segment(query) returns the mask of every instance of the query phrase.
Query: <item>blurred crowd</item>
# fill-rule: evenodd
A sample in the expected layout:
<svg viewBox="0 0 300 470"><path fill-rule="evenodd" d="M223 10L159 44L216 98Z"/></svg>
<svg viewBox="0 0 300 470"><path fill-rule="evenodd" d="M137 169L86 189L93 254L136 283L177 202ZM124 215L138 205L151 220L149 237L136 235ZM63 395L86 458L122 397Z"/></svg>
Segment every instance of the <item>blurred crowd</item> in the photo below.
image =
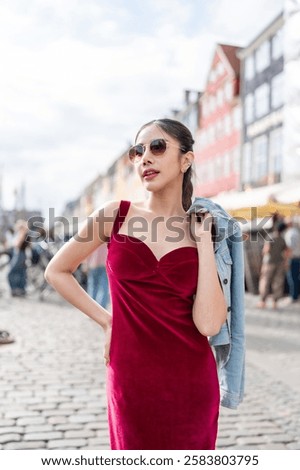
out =
<svg viewBox="0 0 300 470"><path fill-rule="evenodd" d="M42 295L47 289L52 290L51 286L44 280L44 272L48 263L61 246L69 240L71 235L64 235L63 237L56 235L54 230L46 230L42 225L37 227L32 227L28 221L21 219L15 223L14 227L9 227L4 235L0 252L0 269L6 268L6 272L7 286L12 297L25 298L32 289L39 294L42 301ZM92 253L76 270L73 274L79 283L88 293L91 297L105 308L109 305L110 299L108 281L106 271L106 265L107 247L105 243ZM0 344L7 344L14 341L9 332L1 330L0 324Z"/></svg>
<svg viewBox="0 0 300 470"><path fill-rule="evenodd" d="M300 229L295 223L292 218L283 218L279 217L274 224L272 232L269 234L272 240L265 240L262 250L262 263L260 275L259 286L260 301L257 306L264 309L267 305L267 299L271 297L273 310L277 308L279 299L283 298L285 291L285 285L287 284L290 302L294 303L299 300L300 288Z"/></svg>

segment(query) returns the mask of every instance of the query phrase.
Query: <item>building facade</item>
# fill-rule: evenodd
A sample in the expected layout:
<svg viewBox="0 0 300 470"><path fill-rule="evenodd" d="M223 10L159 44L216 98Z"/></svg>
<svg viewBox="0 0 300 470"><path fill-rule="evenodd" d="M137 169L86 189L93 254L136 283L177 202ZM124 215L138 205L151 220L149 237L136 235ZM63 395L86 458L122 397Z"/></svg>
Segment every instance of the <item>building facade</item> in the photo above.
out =
<svg viewBox="0 0 300 470"><path fill-rule="evenodd" d="M196 173L196 194L206 197L214 196L220 192L238 189L240 180L240 153L241 131L241 113L239 92L240 88L240 62L237 56L238 47L224 44L217 44L209 72L206 86L200 99L200 116L199 127L196 133L195 151Z"/></svg>
<svg viewBox="0 0 300 470"><path fill-rule="evenodd" d="M283 127L284 115L283 111L284 99L284 58L283 35L284 15L280 14L268 27L245 48L238 53L241 63L241 87L243 143L242 150L241 175L241 189L248 189L282 182L283 154Z"/></svg>
<svg viewBox="0 0 300 470"><path fill-rule="evenodd" d="M300 120L300 28L300 0L285 0L285 7L284 16L285 20L284 29L284 70L285 74L284 93L285 98L284 113L283 146L283 150L284 158L282 168L282 179L290 188L290 183L296 180L300 181L300 134L299 130ZM298 196L298 200L300 200L300 183L299 185Z"/></svg>

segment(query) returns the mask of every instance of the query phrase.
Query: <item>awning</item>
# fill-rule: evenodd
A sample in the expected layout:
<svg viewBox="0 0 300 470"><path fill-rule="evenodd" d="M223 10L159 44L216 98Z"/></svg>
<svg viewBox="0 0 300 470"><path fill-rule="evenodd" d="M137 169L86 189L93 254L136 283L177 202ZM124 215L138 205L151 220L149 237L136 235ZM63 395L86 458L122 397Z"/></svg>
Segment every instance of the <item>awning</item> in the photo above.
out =
<svg viewBox="0 0 300 470"><path fill-rule="evenodd" d="M235 209L247 207L256 207L264 205L268 203L270 199L275 200L276 198L276 194L284 191L291 188L284 183L279 183L277 184L250 189L243 191L235 191L220 193L215 197L210 198L214 201L218 203L227 210L231 209Z"/></svg>
<svg viewBox="0 0 300 470"><path fill-rule="evenodd" d="M282 204L275 202L270 202L266 204L261 206L244 207L237 209L231 209L227 211L235 218L242 218L248 220L267 217L276 214L280 215L284 217L292 217L298 215L300 216L300 206L292 204Z"/></svg>
<svg viewBox="0 0 300 470"><path fill-rule="evenodd" d="M282 183L251 189L244 191L238 191L223 193L211 198L215 202L219 204L233 216L243 218L247 220L252 220L256 218L261 218L272 215L276 213L286 217L291 217L296 215L300 215L300 182L294 182L290 183Z"/></svg>

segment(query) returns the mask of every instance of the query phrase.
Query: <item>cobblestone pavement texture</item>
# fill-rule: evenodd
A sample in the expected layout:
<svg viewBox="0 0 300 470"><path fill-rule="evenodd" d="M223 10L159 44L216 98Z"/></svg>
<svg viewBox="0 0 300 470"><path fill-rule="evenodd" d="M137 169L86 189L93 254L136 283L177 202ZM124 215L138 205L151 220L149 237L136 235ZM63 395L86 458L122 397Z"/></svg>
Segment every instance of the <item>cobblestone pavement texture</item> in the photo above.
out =
<svg viewBox="0 0 300 470"><path fill-rule="evenodd" d="M0 346L0 449L109 449L109 441L106 412L105 369L102 358L103 335L101 330L93 321L57 297L55 293L49 295L46 301L41 302L33 295L24 299L9 297L3 270L0 274L0 330L6 329L16 338L14 343ZM282 307L275 311L269 308L263 311L256 308L257 297L246 293L246 328L247 338L246 393L244 401L237 410L221 408L217 449L266 449L271 450L300 449L300 343L299 339L300 325L300 302L288 306L287 299L282 299Z"/></svg>

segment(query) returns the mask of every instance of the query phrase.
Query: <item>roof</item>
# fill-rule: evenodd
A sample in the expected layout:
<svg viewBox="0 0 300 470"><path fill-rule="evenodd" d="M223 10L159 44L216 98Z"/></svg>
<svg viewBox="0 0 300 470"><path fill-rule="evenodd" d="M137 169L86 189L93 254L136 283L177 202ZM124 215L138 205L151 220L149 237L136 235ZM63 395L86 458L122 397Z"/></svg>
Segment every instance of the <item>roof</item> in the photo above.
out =
<svg viewBox="0 0 300 470"><path fill-rule="evenodd" d="M239 75L240 69L240 61L238 57L237 58L237 53L240 49L240 47L231 45L223 44L218 44L219 47L221 47L225 55L233 70L236 75Z"/></svg>

